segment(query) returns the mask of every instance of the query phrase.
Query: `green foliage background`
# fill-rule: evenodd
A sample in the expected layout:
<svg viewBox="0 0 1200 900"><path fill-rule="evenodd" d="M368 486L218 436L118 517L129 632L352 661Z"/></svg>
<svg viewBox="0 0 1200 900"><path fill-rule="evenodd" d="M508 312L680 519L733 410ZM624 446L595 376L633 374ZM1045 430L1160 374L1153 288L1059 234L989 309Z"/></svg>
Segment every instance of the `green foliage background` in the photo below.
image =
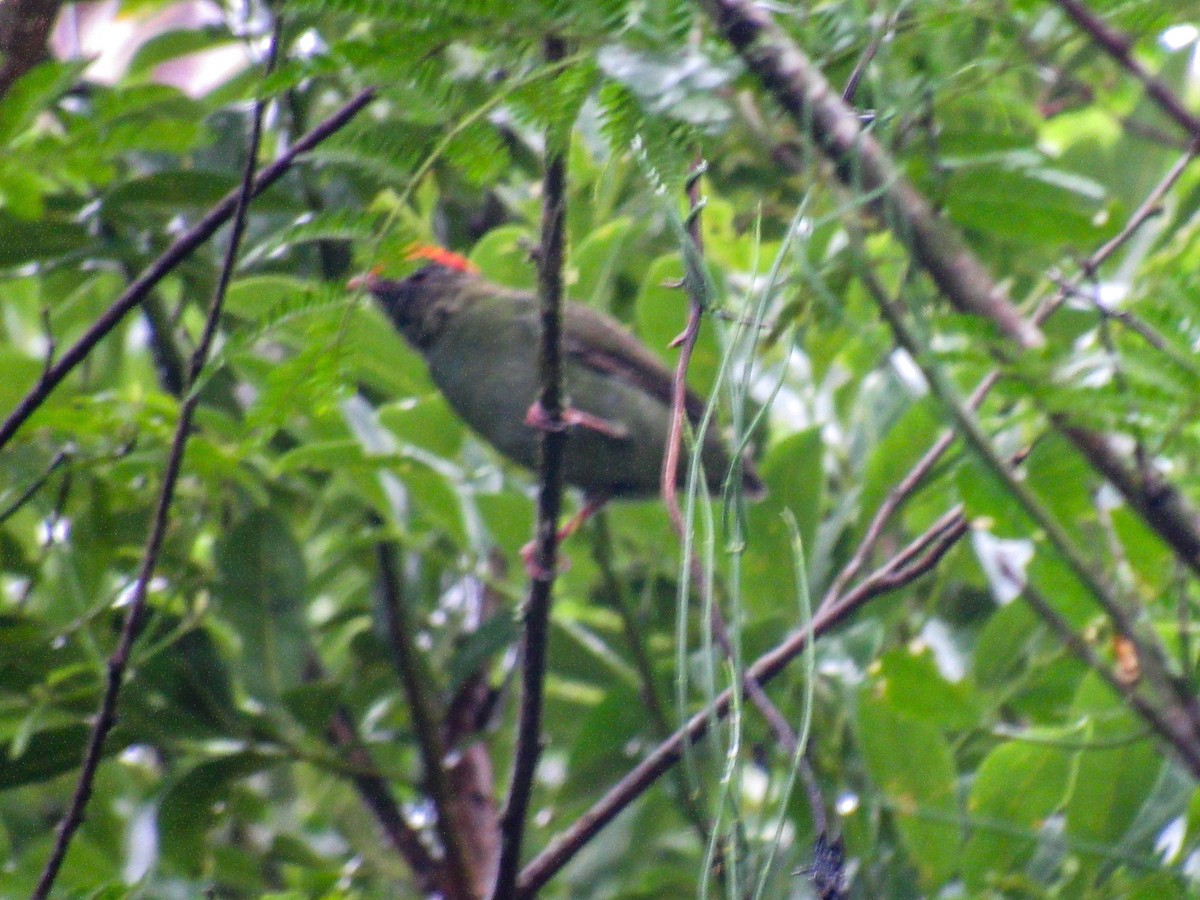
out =
<svg viewBox="0 0 1200 900"><path fill-rule="evenodd" d="M901 355L856 274L863 262L852 233L865 199L841 188L689 2L289 0L283 7L286 60L267 81L252 68L198 99L153 80L158 63L239 40L260 49L265 13L232 3L225 26L152 38L115 85L88 83L83 61L44 62L0 98L0 410L5 415L40 376L47 353L71 343L171 239L237 183L253 98L275 98L262 153L268 161L360 87L378 86L378 100L254 203L151 596L151 606L88 814L59 883L64 897L416 896L409 872L381 839L326 731L342 704L412 820L431 835L418 755L377 610L375 542L397 540L430 682L442 703L481 667L500 696L486 739L501 797L513 740L512 652L525 579L516 551L532 534L531 483L462 428L384 316L344 283L374 265L399 274L412 241L435 241L467 254L493 281L532 288L545 141L569 149L567 286L572 297L619 316L666 359L686 313L678 235L683 179L697 147L706 157L704 243L720 311L708 318L689 378L708 392L741 318L762 301L768 317L751 369L739 354L720 408L748 390L751 414L780 387L755 444L770 498L745 510L746 546L732 546L719 510L708 536L742 659L753 659L802 624L790 512L805 550L807 589L818 600L860 543L873 511L949 420ZM853 897L1172 897L1196 891L1199 806L1192 779L1021 602L999 602L1017 566L1105 658L1115 651L1099 609L1007 493L967 451L954 448L890 526L876 562L961 502L975 529L928 577L876 601L815 646L815 680L797 662L769 693L795 727L811 712L810 760L831 818L846 842ZM838 86L887 26L855 101L911 180L946 213L1017 302L1031 306L1054 289L1050 279L1112 236L1181 152L1184 138L1048 3L924 1L898 4L814 3L779 9L776 19ZM174 271L0 452L0 512L45 477L39 490L0 520L0 897L28 896L75 778L147 530L179 404L161 365L164 346L187 358L218 272L224 233ZM1052 410L1134 438L1188 496L1197 497L1200 301L1200 169L1193 169L1103 276L1109 291L1167 341L1159 348L1081 299L1050 321L1047 348L1007 372L980 419L1005 454L1032 445L1022 476L1106 575L1139 601L1184 675L1193 673L1195 587L1164 546L1044 422ZM639 653L649 659L668 728L733 680L693 609L677 623L678 546L659 503L618 505L566 548L572 564L556 584L543 773L534 794L531 852L572 821L664 735L646 705ZM621 816L544 891L547 897L669 897L762 888L765 897L803 896L815 826L803 789L783 793L793 764L749 705L690 758L691 781L668 777ZM997 363L988 327L950 311L915 274L908 293L937 364L964 393ZM1171 86L1195 96L1194 43L1171 52L1156 38L1197 14L1190 2L1094 3ZM685 793L726 842L724 881L706 874L706 848L689 821ZM889 286L908 279L903 247L883 233L867 242ZM567 63L548 68L539 51L548 33L569 40ZM491 622L476 622L485 590L498 606ZM125 2L130 17L166 5Z"/></svg>

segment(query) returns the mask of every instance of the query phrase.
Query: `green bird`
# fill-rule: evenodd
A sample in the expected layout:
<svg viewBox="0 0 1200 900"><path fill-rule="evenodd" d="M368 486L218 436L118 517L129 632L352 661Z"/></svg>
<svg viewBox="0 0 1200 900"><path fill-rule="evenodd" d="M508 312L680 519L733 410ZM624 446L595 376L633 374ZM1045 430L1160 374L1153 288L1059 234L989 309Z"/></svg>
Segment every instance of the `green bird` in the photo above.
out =
<svg viewBox="0 0 1200 900"><path fill-rule="evenodd" d="M480 277L470 262L447 251L431 248L422 254L437 259L403 280L388 280L371 273L351 280L351 288L367 288L405 338L425 358L431 378L453 409L474 431L508 458L529 469L535 469L540 430L547 424L539 403L539 354L541 331L538 300L532 294L499 286ZM562 470L565 482L582 490L587 501L579 519L566 529L571 531L607 500L645 498L658 494L671 417L672 375L647 347L614 319L589 307L567 302L562 316L565 444ZM710 492L719 493L732 459L714 427L705 436L701 460ZM748 459L740 470L744 495L755 500L766 490ZM705 400L690 390L685 395L685 414L695 427L705 409ZM679 486L686 480L687 457L684 453L677 477Z"/></svg>

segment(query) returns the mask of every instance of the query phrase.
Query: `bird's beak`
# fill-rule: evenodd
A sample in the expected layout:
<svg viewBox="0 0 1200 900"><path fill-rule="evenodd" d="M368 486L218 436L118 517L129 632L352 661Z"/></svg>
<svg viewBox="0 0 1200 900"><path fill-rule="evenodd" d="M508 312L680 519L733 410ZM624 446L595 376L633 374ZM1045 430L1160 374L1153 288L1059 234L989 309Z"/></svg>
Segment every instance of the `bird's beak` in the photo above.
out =
<svg viewBox="0 0 1200 900"><path fill-rule="evenodd" d="M378 283L381 270L380 267L375 267L365 273L353 277L348 281L347 286L350 290L363 290L372 291Z"/></svg>

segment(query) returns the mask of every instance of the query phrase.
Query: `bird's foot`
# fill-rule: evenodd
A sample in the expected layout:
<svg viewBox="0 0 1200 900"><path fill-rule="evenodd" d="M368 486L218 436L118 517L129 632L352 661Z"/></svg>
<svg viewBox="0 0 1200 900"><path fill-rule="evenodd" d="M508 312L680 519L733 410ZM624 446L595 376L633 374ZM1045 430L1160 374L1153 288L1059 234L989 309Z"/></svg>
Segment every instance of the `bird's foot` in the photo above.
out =
<svg viewBox="0 0 1200 900"><path fill-rule="evenodd" d="M526 412L525 424L543 431L561 431L574 427L587 428L603 435L616 439L628 438L628 429L621 425L569 406L563 409L560 420L556 422L551 419L540 401L535 401Z"/></svg>
<svg viewBox="0 0 1200 900"><path fill-rule="evenodd" d="M538 559L537 546L537 541L530 541L521 548L520 553L526 572L530 579L540 581L549 581L556 575L562 574L569 570L571 565L569 558L561 554L557 554L557 563L553 571L542 565Z"/></svg>
<svg viewBox="0 0 1200 900"><path fill-rule="evenodd" d="M570 569L570 560L559 552L558 557L558 564L554 573L552 573L537 560L537 541L531 541L522 547L520 552L527 573L532 580L550 580L552 574L562 574ZM589 519L604 506L608 498L604 496L589 496L579 511L566 523L559 530L556 537L556 545L559 546L570 537Z"/></svg>

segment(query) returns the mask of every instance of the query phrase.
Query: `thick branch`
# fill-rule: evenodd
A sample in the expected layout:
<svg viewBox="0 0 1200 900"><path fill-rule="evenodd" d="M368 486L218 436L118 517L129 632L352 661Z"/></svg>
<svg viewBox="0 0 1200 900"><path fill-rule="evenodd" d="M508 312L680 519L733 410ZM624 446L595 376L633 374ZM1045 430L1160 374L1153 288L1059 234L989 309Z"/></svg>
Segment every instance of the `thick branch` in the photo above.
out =
<svg viewBox="0 0 1200 900"><path fill-rule="evenodd" d="M540 435L538 467L538 494L534 573L525 610L522 644L522 695L512 775L501 824L501 856L492 900L508 900L514 893L528 808L541 749L542 710L551 600L557 562L557 525L562 499L562 458L566 435L562 423L562 271L564 247L566 149L548 140L543 190L541 237L538 254L538 291L541 308L540 395L538 400L549 424ZM559 38L547 38L544 54L551 65L565 57L567 47Z"/></svg>
<svg viewBox="0 0 1200 900"><path fill-rule="evenodd" d="M907 181L878 142L863 130L858 117L790 39L777 27L765 8L748 0L699 0L725 39L729 41L752 72L829 159L842 182L860 194L876 198L870 204L881 221L888 222L955 308L990 319L1001 332L1026 347L1042 344L1040 330L1022 317L978 259L971 253L955 229L938 216L928 202Z"/></svg>
<svg viewBox="0 0 1200 900"><path fill-rule="evenodd" d="M85 359L99 342L112 331L129 312L140 304L157 284L196 249L205 242L235 213L242 192L234 190L177 240L145 270L72 346L67 349L56 363L48 367L39 381L23 398L0 426L0 449L6 446L17 432L75 367ZM298 141L276 161L262 170L253 181L250 196L257 196L281 178L299 158L342 128L375 97L375 90L367 87Z"/></svg>

